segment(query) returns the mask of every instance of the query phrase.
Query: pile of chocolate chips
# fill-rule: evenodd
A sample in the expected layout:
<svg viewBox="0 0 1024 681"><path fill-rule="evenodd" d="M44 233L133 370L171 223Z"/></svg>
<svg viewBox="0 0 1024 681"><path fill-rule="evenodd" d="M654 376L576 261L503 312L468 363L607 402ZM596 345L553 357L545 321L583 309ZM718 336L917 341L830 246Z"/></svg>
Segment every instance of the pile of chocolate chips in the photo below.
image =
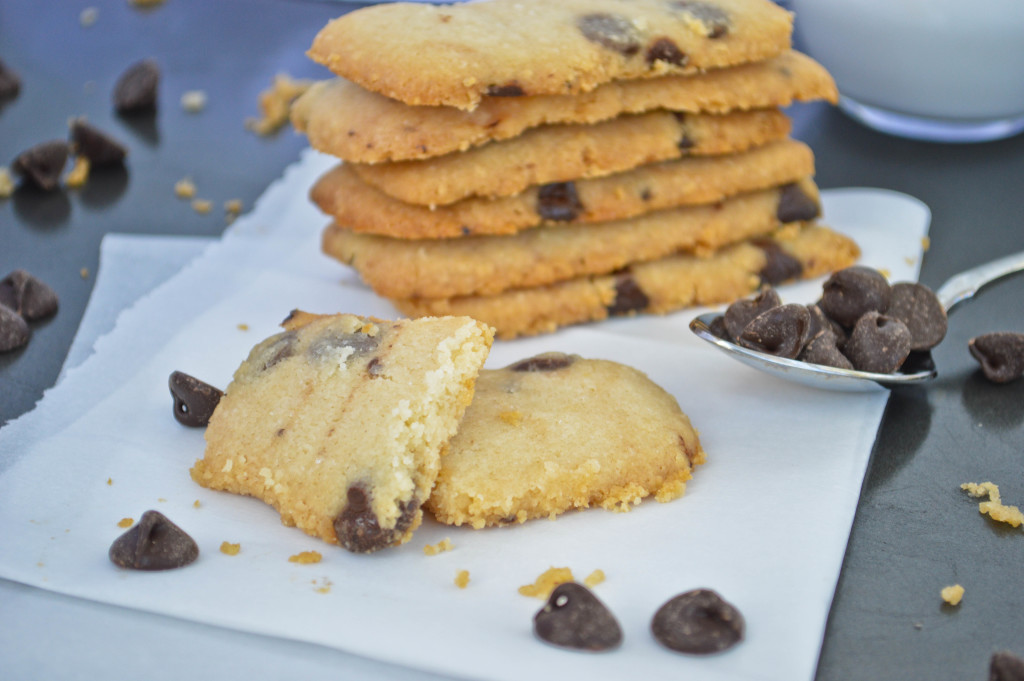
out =
<svg viewBox="0 0 1024 681"><path fill-rule="evenodd" d="M770 287L763 288L756 297L735 302L712 325L712 333L743 347L775 356L821 365L889 375L900 370L911 360L919 361L944 338L947 330L946 311L933 292L924 285L908 282L890 284L880 271L862 266L854 266L835 272L823 285L823 293L818 302L810 305L783 304L777 292Z"/></svg>
<svg viewBox="0 0 1024 681"><path fill-rule="evenodd" d="M24 270L19 269L12 272L0 281L0 352L12 351L27 344L31 336L30 322L45 318L55 313L58 307L58 297L51 287Z"/></svg>

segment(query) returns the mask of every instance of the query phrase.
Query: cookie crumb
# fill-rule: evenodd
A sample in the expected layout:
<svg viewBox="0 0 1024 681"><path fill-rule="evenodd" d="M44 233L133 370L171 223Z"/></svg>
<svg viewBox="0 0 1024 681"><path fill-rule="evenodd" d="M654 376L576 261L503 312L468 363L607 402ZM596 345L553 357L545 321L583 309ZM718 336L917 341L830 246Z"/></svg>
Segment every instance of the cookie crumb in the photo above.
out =
<svg viewBox="0 0 1024 681"><path fill-rule="evenodd" d="M452 543L449 538L445 538L435 545L428 544L423 547L424 555L431 556L444 552L452 550L454 548Z"/></svg>
<svg viewBox="0 0 1024 681"><path fill-rule="evenodd" d="M584 579L584 585L590 588L592 588L597 585L604 582L606 578L605 573L600 569L596 569Z"/></svg>
<svg viewBox="0 0 1024 681"><path fill-rule="evenodd" d="M245 127L259 135L264 136L274 133L288 122L291 104L311 86L313 81L304 79L296 80L281 72L275 77L271 88L263 91L260 95L259 102L262 113L262 118L248 118L245 122Z"/></svg>
<svg viewBox="0 0 1024 681"><path fill-rule="evenodd" d="M924 251L928 251L930 249L931 239L927 236L921 237L921 246Z"/></svg>
<svg viewBox="0 0 1024 681"><path fill-rule="evenodd" d="M468 585L470 580L470 575L468 570L459 570L456 575L454 582L457 587L461 589L465 589Z"/></svg>
<svg viewBox="0 0 1024 681"><path fill-rule="evenodd" d="M941 590L941 597L944 602L952 606L956 606L960 603L964 593L964 588L958 584L945 587Z"/></svg>
<svg viewBox="0 0 1024 681"><path fill-rule="evenodd" d="M80 276L83 280L88 278L90 274L90 272L88 268L84 267L82 267L79 272Z"/></svg>
<svg viewBox="0 0 1024 681"><path fill-rule="evenodd" d="M1006 523L1016 528L1024 524L1024 513L1016 506L1007 506L1002 503L998 486L991 482L982 483L965 483L959 486L974 498L988 497L988 501L980 502L978 508L980 513L989 515L993 520Z"/></svg>
<svg viewBox="0 0 1024 681"><path fill-rule="evenodd" d="M571 569L567 567L552 567L537 577L536 581L532 584L520 586L518 591L521 595L539 598L543 600L548 598L553 590L559 585L563 583L574 581L574 579Z"/></svg>
<svg viewBox="0 0 1024 681"><path fill-rule="evenodd" d="M70 188L78 188L84 185L88 178L90 170L90 162L85 156L77 156L71 169L65 178L65 185Z"/></svg>
<svg viewBox="0 0 1024 681"><path fill-rule="evenodd" d="M220 552L224 554L233 556L238 554L240 551L240 543L231 543L224 541L220 546Z"/></svg>
<svg viewBox="0 0 1024 681"><path fill-rule="evenodd" d="M914 629L918 630L922 630L924 625L920 622L914 622L913 625Z"/></svg>
<svg viewBox="0 0 1024 681"><path fill-rule="evenodd" d="M13 195L15 187L13 179L9 171L6 167L0 167L0 198L8 198Z"/></svg>
<svg viewBox="0 0 1024 681"><path fill-rule="evenodd" d="M212 209L212 201L205 199L193 199L191 206L196 213L203 214L208 214Z"/></svg>
<svg viewBox="0 0 1024 681"><path fill-rule="evenodd" d="M514 426L519 425L523 419L523 414L518 411L510 410L512 411L504 411L499 414L500 419L507 424Z"/></svg>
<svg viewBox="0 0 1024 681"><path fill-rule="evenodd" d="M193 502L193 507L198 509L199 508L201 507L201 504L199 500L198 499Z"/></svg>
<svg viewBox="0 0 1024 681"><path fill-rule="evenodd" d="M108 478L106 482L106 483L108 486L112 486L113 482L112 478Z"/></svg>
<svg viewBox="0 0 1024 681"><path fill-rule="evenodd" d="M322 559L322 554L316 551L303 551L288 558L289 562L304 564L312 564L319 563Z"/></svg>
<svg viewBox="0 0 1024 681"><path fill-rule="evenodd" d="M326 594L330 592L333 582L329 579L325 577L320 583L316 579L312 580L312 584L314 585L314 589L317 593Z"/></svg>
<svg viewBox="0 0 1024 681"><path fill-rule="evenodd" d="M186 112L193 113L197 113L201 111L205 108L207 101L207 96L204 90L191 90L185 92L181 98L181 106Z"/></svg>
<svg viewBox="0 0 1024 681"><path fill-rule="evenodd" d="M117 524L118 527L125 528L131 527L134 523L134 519L130 517L125 517L120 520Z"/></svg>
<svg viewBox="0 0 1024 681"><path fill-rule="evenodd" d="M183 199L189 199L195 196L197 189L191 178L185 177L178 181L174 187L174 192L177 197Z"/></svg>
<svg viewBox="0 0 1024 681"><path fill-rule="evenodd" d="M248 331L250 327L249 326L249 325L244 323L240 323L238 324L237 325L237 329L241 331Z"/></svg>
<svg viewBox="0 0 1024 681"><path fill-rule="evenodd" d="M79 19L81 26L86 27L90 27L95 24L98 18L98 9L95 7L87 7L80 12Z"/></svg>

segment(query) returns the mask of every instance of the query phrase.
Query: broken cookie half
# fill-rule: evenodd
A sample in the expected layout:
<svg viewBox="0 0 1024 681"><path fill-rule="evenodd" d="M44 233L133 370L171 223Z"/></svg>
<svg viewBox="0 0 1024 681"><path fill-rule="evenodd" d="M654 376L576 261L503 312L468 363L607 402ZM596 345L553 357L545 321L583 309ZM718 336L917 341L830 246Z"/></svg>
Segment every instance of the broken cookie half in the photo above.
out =
<svg viewBox="0 0 1024 681"><path fill-rule="evenodd" d="M296 311L282 325L286 330L257 344L235 374L207 427L205 456L191 469L192 479L205 487L253 496L277 508L284 523L354 552L367 553L406 542L422 520L421 504L428 498L439 471L441 453L473 398L476 378L488 354L494 330L468 317L423 318L415 320L387 321L350 315L317 315Z"/></svg>

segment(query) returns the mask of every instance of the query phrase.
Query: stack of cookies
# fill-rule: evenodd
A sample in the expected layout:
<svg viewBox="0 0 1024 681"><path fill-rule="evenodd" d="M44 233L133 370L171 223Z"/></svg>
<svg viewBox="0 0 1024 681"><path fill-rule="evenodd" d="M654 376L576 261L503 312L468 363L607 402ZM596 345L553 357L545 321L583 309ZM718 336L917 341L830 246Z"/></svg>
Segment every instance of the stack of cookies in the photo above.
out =
<svg viewBox="0 0 1024 681"><path fill-rule="evenodd" d="M814 276L850 265L860 255L856 243L816 223L820 210L811 149L789 137L790 121L780 109L795 101L837 99L834 81L820 65L791 49L792 16L769 0L495 0L452 6L392 4L360 9L331 22L317 35L309 54L339 77L315 85L293 106L292 119L314 148L345 161L318 179L311 199L334 220L323 235L323 251L357 270L364 281L406 315L468 315L494 326L501 338L549 332L561 326L635 313L663 313L689 306L733 301L767 283Z"/></svg>

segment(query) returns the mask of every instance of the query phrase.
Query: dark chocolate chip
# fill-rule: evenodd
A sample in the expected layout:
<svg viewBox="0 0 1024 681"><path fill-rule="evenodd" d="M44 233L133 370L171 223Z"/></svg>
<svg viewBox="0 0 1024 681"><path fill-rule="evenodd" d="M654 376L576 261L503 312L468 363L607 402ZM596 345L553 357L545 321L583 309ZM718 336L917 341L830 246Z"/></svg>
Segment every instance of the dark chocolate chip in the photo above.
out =
<svg viewBox="0 0 1024 681"><path fill-rule="evenodd" d="M622 315L634 312L643 311L649 304L649 299L631 274L626 273L615 276L615 300L606 309L609 315Z"/></svg>
<svg viewBox="0 0 1024 681"><path fill-rule="evenodd" d="M547 602L534 616L534 631L537 637L546 642L562 647L590 651L604 651L612 649L621 644L623 637L620 625L609 609L586 587L573 581L559 585L553 590Z"/></svg>
<svg viewBox="0 0 1024 681"><path fill-rule="evenodd" d="M886 312L891 296L891 287L883 275L876 270L862 266L853 266L835 272L823 283L823 295L818 304L828 317L847 327L852 327L865 313L871 311Z"/></svg>
<svg viewBox="0 0 1024 681"><path fill-rule="evenodd" d="M850 361L840 350L836 342L836 337L830 330L825 330L821 333L812 337L798 357L799 361L820 365L845 369L854 369L853 365Z"/></svg>
<svg viewBox="0 0 1024 681"><path fill-rule="evenodd" d="M370 376L375 378L383 374L384 370L384 365L378 357L373 357L367 365L367 372Z"/></svg>
<svg viewBox="0 0 1024 681"><path fill-rule="evenodd" d="M720 315L712 319L711 323L707 326L710 332L714 336L734 343L734 339L728 331L724 319L724 315Z"/></svg>
<svg viewBox="0 0 1024 681"><path fill-rule="evenodd" d="M502 85L491 85L487 88L486 95L496 97L517 97L524 96L526 93L519 83L513 81Z"/></svg>
<svg viewBox="0 0 1024 681"><path fill-rule="evenodd" d="M657 39L651 43L646 52L646 61L650 64L659 61L682 67L687 63L688 57L671 39L664 37Z"/></svg>
<svg viewBox="0 0 1024 681"><path fill-rule="evenodd" d="M901 320L907 325L912 337L912 350L928 350L938 345L945 336L948 326L946 310L931 289L918 283L900 282L891 286L891 295L886 314Z"/></svg>
<svg viewBox="0 0 1024 681"><path fill-rule="evenodd" d="M571 365L575 360L574 356L558 352L549 352L522 360L513 364L508 367L512 372L550 372L565 368Z"/></svg>
<svg viewBox="0 0 1024 681"><path fill-rule="evenodd" d="M51 191L57 188L69 154L69 145L62 140L54 140L39 144L23 152L16 157L11 166L12 170L43 190Z"/></svg>
<svg viewBox="0 0 1024 681"><path fill-rule="evenodd" d="M350 348L354 351L348 357L362 355L375 350L380 344L380 336L371 336L363 332L341 333L334 331L329 331L310 343L306 353L314 360L321 361L326 359L333 361L337 356L337 349L342 348Z"/></svg>
<svg viewBox="0 0 1024 681"><path fill-rule="evenodd" d="M295 346L297 337L294 331L288 331L275 336L270 342L263 347L262 352L264 358L261 369L265 371L269 369L295 354Z"/></svg>
<svg viewBox="0 0 1024 681"><path fill-rule="evenodd" d="M180 371L174 371L169 378L169 387L173 400L173 410L175 419L183 425L190 427L206 427L224 393L219 389Z"/></svg>
<svg viewBox="0 0 1024 681"><path fill-rule="evenodd" d="M119 113L138 113L155 111L157 103L157 93L160 76L160 70L154 61L148 59L137 63L128 68L120 77L115 86L113 93L113 99L115 110Z"/></svg>
<svg viewBox="0 0 1024 681"><path fill-rule="evenodd" d="M0 304L0 352L9 352L27 344L31 336L31 331L26 321L16 311L5 305Z"/></svg>
<svg viewBox="0 0 1024 681"><path fill-rule="evenodd" d="M340 546L354 553L370 553L397 544L412 524L419 506L415 498L407 502L399 502L400 515L394 528L388 529L382 528L372 508L372 494L364 484L356 483L348 488L346 506L334 520L333 524Z"/></svg>
<svg viewBox="0 0 1024 681"><path fill-rule="evenodd" d="M799 184L794 183L784 186L780 192L776 215L779 221L785 223L811 220L820 216L820 206L818 200L806 192Z"/></svg>
<svg viewBox="0 0 1024 681"><path fill-rule="evenodd" d="M1007 651L999 651L994 653L990 659L989 676L989 681L1024 681L1024 658L1019 657Z"/></svg>
<svg viewBox="0 0 1024 681"><path fill-rule="evenodd" d="M783 358L794 359L798 356L809 339L810 325L810 315L805 306L798 304L787 304L770 308L754 317L744 328L737 338L737 343L743 347Z"/></svg>
<svg viewBox="0 0 1024 681"><path fill-rule="evenodd" d="M92 166L98 167L122 164L128 151L119 143L109 136L87 123L84 119L79 118L72 121L70 133L76 154L86 157Z"/></svg>
<svg viewBox="0 0 1024 681"><path fill-rule="evenodd" d="M587 39L604 47L615 51L627 56L632 56L640 50L641 44L639 33L630 20L621 15L605 13L594 13L580 16L576 22L578 28Z"/></svg>
<svg viewBox="0 0 1024 681"><path fill-rule="evenodd" d="M684 131L684 132L677 143L677 147L681 153L687 153L695 147L697 143Z"/></svg>
<svg viewBox="0 0 1024 681"><path fill-rule="evenodd" d="M15 270L5 277L0 283L0 303L12 309L23 317L27 321L34 321L54 314L58 308L58 297L51 287L24 270Z"/></svg>
<svg viewBox="0 0 1024 681"><path fill-rule="evenodd" d="M21 81L17 74L12 71L0 60L0 101L14 98L20 93Z"/></svg>
<svg viewBox="0 0 1024 681"><path fill-rule="evenodd" d="M189 535L158 511L151 510L144 513L138 523L115 540L111 546L108 554L111 561L120 567L141 570L163 570L183 567L195 561L199 553L199 549L196 543Z"/></svg>
<svg viewBox="0 0 1024 681"><path fill-rule="evenodd" d="M899 373L909 374L936 371L936 365L930 351L911 351L907 358L899 368Z"/></svg>
<svg viewBox="0 0 1024 681"><path fill-rule="evenodd" d="M726 310L722 318L729 338L736 340L741 335L745 327L756 317L763 312L782 304L780 297L774 288L767 286L762 288L753 299L741 299L731 304Z"/></svg>
<svg viewBox="0 0 1024 681"><path fill-rule="evenodd" d="M900 367L909 355L911 343L911 333L903 322L875 311L868 311L856 322L844 349L844 353L857 370L884 374L893 373Z"/></svg>
<svg viewBox="0 0 1024 681"><path fill-rule="evenodd" d="M662 645L679 652L702 655L724 651L743 639L745 628L744 618L734 606L724 600L714 591L707 589L696 589L678 595L666 602L655 614L651 626L652 634Z"/></svg>
<svg viewBox="0 0 1024 681"><path fill-rule="evenodd" d="M848 335L844 327L828 317L817 304L806 305L811 317L811 330L810 335L812 339L823 333L832 333L835 337L834 341L838 349L842 350L845 345Z"/></svg>
<svg viewBox="0 0 1024 681"><path fill-rule="evenodd" d="M980 363L983 373L991 382L1004 383L1018 379L1024 374L1024 333L1004 332L994 332L975 337L969 340L968 347L971 355Z"/></svg>
<svg viewBox="0 0 1024 681"><path fill-rule="evenodd" d="M578 196L574 182L562 182L542 185L538 188L537 201L537 213L543 219L553 221L572 221L583 211L583 206Z"/></svg>
<svg viewBox="0 0 1024 681"><path fill-rule="evenodd" d="M759 274L762 283L774 286L799 277L803 271L803 265L798 259L785 251L773 239L753 239L752 243L761 248L765 255L766 262Z"/></svg>
<svg viewBox="0 0 1024 681"><path fill-rule="evenodd" d="M708 3L691 0L678 0L671 3L672 7L679 9L700 22L704 28L708 38L719 38L725 36L731 28L731 21L729 15L719 7Z"/></svg>

